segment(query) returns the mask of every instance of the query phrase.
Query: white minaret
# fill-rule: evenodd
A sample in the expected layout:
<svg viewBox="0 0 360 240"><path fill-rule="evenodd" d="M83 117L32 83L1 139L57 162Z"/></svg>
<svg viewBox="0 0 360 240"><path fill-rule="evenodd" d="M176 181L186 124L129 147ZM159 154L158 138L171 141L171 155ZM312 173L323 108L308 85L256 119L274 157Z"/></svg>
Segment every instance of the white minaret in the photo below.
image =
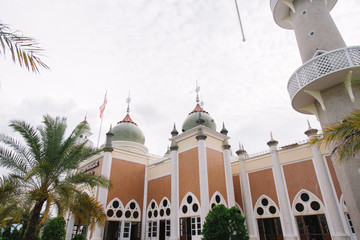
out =
<svg viewBox="0 0 360 240"><path fill-rule="evenodd" d="M290 78L288 84L288 90L293 108L300 113L316 115L321 124L322 128L339 121L355 109L360 109L360 87L352 85L352 79L360 79L360 46L347 47L330 14L330 10L335 6L337 0L269 0L275 22L281 27L294 30L303 64L294 73ZM339 164L337 159L332 159L353 224L355 228L357 238L360 240L360 160L356 159Z"/></svg>

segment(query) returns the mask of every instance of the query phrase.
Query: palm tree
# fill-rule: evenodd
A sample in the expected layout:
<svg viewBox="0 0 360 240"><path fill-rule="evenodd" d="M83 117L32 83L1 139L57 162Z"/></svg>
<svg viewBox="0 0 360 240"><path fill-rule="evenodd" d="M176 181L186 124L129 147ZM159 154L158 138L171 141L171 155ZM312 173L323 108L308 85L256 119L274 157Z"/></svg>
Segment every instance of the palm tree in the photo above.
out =
<svg viewBox="0 0 360 240"><path fill-rule="evenodd" d="M326 146L330 145L334 146L331 154L335 154L340 162L346 160L353 158L360 150L360 109L354 111L348 116L341 121L337 123L328 126L323 131L322 137L314 138L310 140L310 144L316 144L318 145L325 144Z"/></svg>
<svg viewBox="0 0 360 240"><path fill-rule="evenodd" d="M11 171L10 177L17 180L19 184L21 192L33 200L33 206L29 222L24 239L27 240L32 240L36 229L39 224L41 211L46 202L44 214L44 222L46 220L51 205L55 203L62 205L61 201L72 196L76 190L76 185L80 184L85 187L93 187L98 186L105 187L109 186L109 182L105 177L76 172L72 174L67 174L70 170L77 169L80 163L86 159L100 152L100 150L86 147L86 141L80 144L76 144L78 138L82 133L85 127L85 123L73 130L69 137L65 137L66 126L66 118L55 117L55 119L46 114L43 118L43 124L35 128L23 121L11 121L10 127L16 132L20 134L24 142L22 142L4 134L0 134L0 141L4 146L0 145L0 166L7 168ZM62 206L67 206L65 201Z"/></svg>
<svg viewBox="0 0 360 240"><path fill-rule="evenodd" d="M34 40L33 38L22 36L18 31L14 31L10 29L7 25L0 23L0 54L5 56L7 48L9 50L12 56L13 61L18 63L21 66L23 66L35 73L39 73L39 66L46 69L50 69L40 58L42 50Z"/></svg>

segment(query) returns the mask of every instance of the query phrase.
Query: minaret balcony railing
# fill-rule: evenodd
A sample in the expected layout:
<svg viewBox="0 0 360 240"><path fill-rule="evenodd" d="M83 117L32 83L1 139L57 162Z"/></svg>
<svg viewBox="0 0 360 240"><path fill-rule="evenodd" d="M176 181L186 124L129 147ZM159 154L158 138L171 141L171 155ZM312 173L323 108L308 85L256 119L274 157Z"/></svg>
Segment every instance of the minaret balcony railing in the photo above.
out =
<svg viewBox="0 0 360 240"><path fill-rule="evenodd" d="M312 90L321 91L345 81L346 76L349 71L355 68L357 68L353 75L356 76L359 74L360 60L360 46L355 46L351 47L347 47L327 52L311 59L298 68L290 78L288 84L288 91L294 107L296 109L310 103L303 97L308 95L301 90ZM301 95L301 99L296 100L293 98L299 98L298 94ZM293 102L297 100L297 103Z"/></svg>

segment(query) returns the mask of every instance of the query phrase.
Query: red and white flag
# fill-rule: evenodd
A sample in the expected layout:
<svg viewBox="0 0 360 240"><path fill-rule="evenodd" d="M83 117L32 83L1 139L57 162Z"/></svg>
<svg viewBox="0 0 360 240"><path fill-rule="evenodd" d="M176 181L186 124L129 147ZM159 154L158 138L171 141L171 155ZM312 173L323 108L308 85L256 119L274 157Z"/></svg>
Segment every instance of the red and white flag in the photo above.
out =
<svg viewBox="0 0 360 240"><path fill-rule="evenodd" d="M107 102L106 93L105 95L103 104L99 107L100 111L100 119L102 119L103 115Z"/></svg>

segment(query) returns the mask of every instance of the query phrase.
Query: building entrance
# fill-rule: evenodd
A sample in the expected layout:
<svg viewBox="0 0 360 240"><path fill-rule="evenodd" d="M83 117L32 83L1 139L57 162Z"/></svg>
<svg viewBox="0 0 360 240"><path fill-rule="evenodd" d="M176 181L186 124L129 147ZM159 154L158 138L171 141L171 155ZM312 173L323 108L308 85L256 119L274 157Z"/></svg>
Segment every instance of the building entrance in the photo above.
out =
<svg viewBox="0 0 360 240"><path fill-rule="evenodd" d="M130 222L112 221L108 221L105 228L105 233L104 240L140 240L140 222ZM122 229L122 225L123 223L123 227Z"/></svg>
<svg viewBox="0 0 360 240"><path fill-rule="evenodd" d="M258 223L259 232L260 240L283 240L283 235L281 227L280 218L263 218L261 219L257 219Z"/></svg>
<svg viewBox="0 0 360 240"><path fill-rule="evenodd" d="M181 218L180 221L180 240L196 240L201 239L201 222L200 217L189 217L185 218Z"/></svg>
<svg viewBox="0 0 360 240"><path fill-rule="evenodd" d="M311 239L318 240L330 240L331 238L328 228L326 219L324 214L320 214L322 215L312 215L298 216L296 217L300 235L300 239L303 240L307 240Z"/></svg>

